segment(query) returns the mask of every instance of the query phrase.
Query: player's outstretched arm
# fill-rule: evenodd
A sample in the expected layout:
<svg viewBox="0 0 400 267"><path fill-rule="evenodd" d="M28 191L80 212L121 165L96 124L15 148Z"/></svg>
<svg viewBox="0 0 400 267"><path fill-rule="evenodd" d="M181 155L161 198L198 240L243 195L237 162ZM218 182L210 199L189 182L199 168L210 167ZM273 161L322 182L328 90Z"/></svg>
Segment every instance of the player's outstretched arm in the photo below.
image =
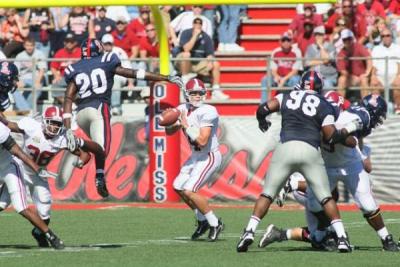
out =
<svg viewBox="0 0 400 267"><path fill-rule="evenodd" d="M279 111L280 106L279 101L275 98L267 102L260 104L256 112L256 117L258 121L259 125L259 129L263 132L267 131L271 125L271 123L266 117L271 114L275 112Z"/></svg>
<svg viewBox="0 0 400 267"><path fill-rule="evenodd" d="M181 88L185 87L184 86L183 82L180 77L176 76L169 76L151 72L147 72L141 69L137 70L126 68L124 68L120 66L117 66L115 70L115 74L129 78L139 79L143 80L154 81L166 81L170 82L175 83Z"/></svg>
<svg viewBox="0 0 400 267"><path fill-rule="evenodd" d="M3 143L2 142L2 146L12 154L20 159L32 169L33 171L38 172L40 171L40 167L23 151L11 136L9 136L7 140Z"/></svg>
<svg viewBox="0 0 400 267"><path fill-rule="evenodd" d="M67 86L67 87L64 98L63 113L64 126L68 129L72 128L71 127L72 109L72 105L77 93L77 87L75 83L74 82L70 82Z"/></svg>
<svg viewBox="0 0 400 267"><path fill-rule="evenodd" d="M15 133L19 133L23 134L25 133L24 130L20 129L17 123L9 121L4 117L2 116L0 116L0 122L1 122L8 127L11 131Z"/></svg>

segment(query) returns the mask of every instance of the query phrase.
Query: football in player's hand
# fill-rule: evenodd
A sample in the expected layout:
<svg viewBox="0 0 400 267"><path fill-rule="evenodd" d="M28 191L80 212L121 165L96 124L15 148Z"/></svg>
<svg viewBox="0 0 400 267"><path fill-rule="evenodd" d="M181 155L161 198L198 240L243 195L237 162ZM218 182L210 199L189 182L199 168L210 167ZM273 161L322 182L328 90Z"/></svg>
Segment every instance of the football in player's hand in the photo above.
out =
<svg viewBox="0 0 400 267"><path fill-rule="evenodd" d="M159 120L159 125L162 126L169 126L173 124L177 121L180 116L181 112L176 108L171 108L162 112L161 116Z"/></svg>

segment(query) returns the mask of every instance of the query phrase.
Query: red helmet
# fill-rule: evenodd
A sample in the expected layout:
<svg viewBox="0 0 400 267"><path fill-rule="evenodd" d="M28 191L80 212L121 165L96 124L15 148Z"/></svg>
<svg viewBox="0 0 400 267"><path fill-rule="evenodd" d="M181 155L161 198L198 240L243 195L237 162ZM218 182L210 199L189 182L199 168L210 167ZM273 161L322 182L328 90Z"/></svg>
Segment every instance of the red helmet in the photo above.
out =
<svg viewBox="0 0 400 267"><path fill-rule="evenodd" d="M202 81L196 78L192 78L186 83L186 87L185 92L186 100L192 105L196 107L198 107L202 105L206 98L206 93L207 89Z"/></svg>
<svg viewBox="0 0 400 267"><path fill-rule="evenodd" d="M334 91L331 90L331 91L326 92L324 96L331 104L339 108L341 112L342 111L347 109L350 107L351 103L341 95L338 92Z"/></svg>
<svg viewBox="0 0 400 267"><path fill-rule="evenodd" d="M60 134L62 130L63 126L63 123L62 112L60 108L56 106L49 106L44 110L43 115L44 133L50 137L54 137Z"/></svg>

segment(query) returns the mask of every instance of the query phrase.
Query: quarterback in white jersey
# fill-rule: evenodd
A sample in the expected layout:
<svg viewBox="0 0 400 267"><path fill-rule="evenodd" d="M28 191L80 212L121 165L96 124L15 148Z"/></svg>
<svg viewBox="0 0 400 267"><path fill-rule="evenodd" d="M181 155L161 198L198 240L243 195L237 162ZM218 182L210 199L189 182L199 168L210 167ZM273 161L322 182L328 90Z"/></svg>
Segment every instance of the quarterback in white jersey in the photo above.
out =
<svg viewBox="0 0 400 267"><path fill-rule="evenodd" d="M23 151L27 154L41 167L46 167L53 157L62 150L67 148L67 139L62 127L63 123L62 114L61 110L55 106L49 106L43 113L43 122L31 117L25 117L18 121L18 123L8 122L7 125L12 131L23 135ZM36 172L32 170L30 166L14 156L15 163L17 161L22 176L30 191L31 196L40 217L47 225L50 223L50 212L52 199L47 179L38 176ZM44 235L36 226L32 231L32 235L37 240L39 247L49 247L49 244ZM0 208L4 209L11 203L10 195L7 191L0 195ZM80 152L76 154L86 158L84 163L78 156L75 167L81 167L90 159L85 152Z"/></svg>
<svg viewBox="0 0 400 267"><path fill-rule="evenodd" d="M198 220L197 228L192 236L192 240L198 239L202 235L210 228L208 237L209 241L215 241L225 225L218 219L210 208L207 200L197 192L204 185L205 185L213 173L218 169L221 164L221 157L217 135L219 117L217 111L213 106L203 103L206 96L206 88L201 80L195 78L188 81L185 91L186 97L188 102L177 107L181 112L181 119L173 125L165 128L168 135L173 134L180 129L183 130L191 146L192 154L188 160L184 163L178 176L174 180L173 187L189 207L193 209Z"/></svg>

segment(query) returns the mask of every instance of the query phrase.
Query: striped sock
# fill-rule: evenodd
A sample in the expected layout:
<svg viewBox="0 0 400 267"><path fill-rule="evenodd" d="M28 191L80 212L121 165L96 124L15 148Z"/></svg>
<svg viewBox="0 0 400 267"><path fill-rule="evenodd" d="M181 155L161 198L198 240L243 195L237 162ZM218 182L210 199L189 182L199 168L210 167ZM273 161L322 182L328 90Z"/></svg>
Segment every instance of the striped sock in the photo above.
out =
<svg viewBox="0 0 400 267"><path fill-rule="evenodd" d="M331 220L331 225L334 229L338 237L347 237L346 232L345 234L344 226L341 219Z"/></svg>
<svg viewBox="0 0 400 267"><path fill-rule="evenodd" d="M250 219L246 228L246 231L250 231L255 232L260 221L261 220L257 217L253 215L250 218Z"/></svg>

